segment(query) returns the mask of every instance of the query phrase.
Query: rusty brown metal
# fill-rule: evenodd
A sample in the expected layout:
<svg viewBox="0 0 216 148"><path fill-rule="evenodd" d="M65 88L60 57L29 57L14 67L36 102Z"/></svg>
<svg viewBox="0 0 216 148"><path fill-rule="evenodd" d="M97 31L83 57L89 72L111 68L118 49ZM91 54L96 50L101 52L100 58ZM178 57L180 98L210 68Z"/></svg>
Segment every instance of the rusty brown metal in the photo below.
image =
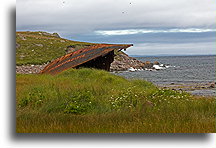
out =
<svg viewBox="0 0 216 148"><path fill-rule="evenodd" d="M70 68L76 68L76 67L88 62L99 57L102 57L106 55L112 51L116 50L120 50L125 49L131 46L133 46L133 44L98 44L92 46L80 49L71 53L65 55L53 61L44 68L40 73L54 74L52 75L54 75L59 73Z"/></svg>

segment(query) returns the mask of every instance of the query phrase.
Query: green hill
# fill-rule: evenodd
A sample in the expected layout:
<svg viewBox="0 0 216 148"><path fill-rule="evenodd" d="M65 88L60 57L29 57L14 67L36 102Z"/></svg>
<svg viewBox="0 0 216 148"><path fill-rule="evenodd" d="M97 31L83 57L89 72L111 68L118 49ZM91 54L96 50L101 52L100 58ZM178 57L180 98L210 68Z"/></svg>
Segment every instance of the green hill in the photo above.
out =
<svg viewBox="0 0 216 148"><path fill-rule="evenodd" d="M38 64L43 64L55 59L66 54L66 50L68 46L74 46L76 50L82 48L86 46L93 45L93 43L89 43L83 42L73 41L61 38L59 36L57 33L49 34L51 33L41 32L16 32L16 63L17 65Z"/></svg>

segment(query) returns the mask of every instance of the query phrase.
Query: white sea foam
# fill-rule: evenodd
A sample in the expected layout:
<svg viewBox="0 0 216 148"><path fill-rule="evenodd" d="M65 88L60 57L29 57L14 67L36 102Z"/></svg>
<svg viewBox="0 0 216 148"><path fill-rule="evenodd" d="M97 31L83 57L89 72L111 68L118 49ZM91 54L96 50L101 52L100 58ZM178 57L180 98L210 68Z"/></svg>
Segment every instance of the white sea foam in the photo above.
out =
<svg viewBox="0 0 216 148"><path fill-rule="evenodd" d="M128 71L133 72L137 71L138 70L132 67L131 66L128 70Z"/></svg>
<svg viewBox="0 0 216 148"><path fill-rule="evenodd" d="M177 66L173 66L164 64L159 64L161 65L153 65L152 68L137 69L132 67L131 66L128 70L129 72L142 71L151 71L164 70L168 68L172 68L171 67L175 68Z"/></svg>
<svg viewBox="0 0 216 148"><path fill-rule="evenodd" d="M153 65L153 68L157 70L166 69L166 67L162 64L158 65Z"/></svg>

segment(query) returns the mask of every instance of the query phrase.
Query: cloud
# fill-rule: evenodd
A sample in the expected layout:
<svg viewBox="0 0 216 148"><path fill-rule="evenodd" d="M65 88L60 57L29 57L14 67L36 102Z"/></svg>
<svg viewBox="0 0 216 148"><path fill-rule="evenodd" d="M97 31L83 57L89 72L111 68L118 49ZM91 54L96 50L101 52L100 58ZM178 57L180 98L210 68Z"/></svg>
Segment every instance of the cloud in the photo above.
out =
<svg viewBox="0 0 216 148"><path fill-rule="evenodd" d="M216 6L215 1L193 0L168 0L164 1L152 0L99 0L30 0L17 0L17 29L31 28L31 30L37 30L42 28L48 31L56 31L62 33L63 35L70 34L82 34L91 33L97 30L106 30L138 28L160 28L165 27L182 28L214 28L216 24L215 20L216 16L215 9L216 11Z"/></svg>
<svg viewBox="0 0 216 148"><path fill-rule="evenodd" d="M150 29L135 29L119 30L107 30L99 31L95 31L96 34L101 35L127 35L138 34L155 33L195 33L212 32L216 32L216 29L210 29L194 28L188 28L184 29L154 29L156 30Z"/></svg>
<svg viewBox="0 0 216 148"><path fill-rule="evenodd" d="M132 47L127 50L126 53L130 55L148 55L146 56L153 55L195 55L214 55L216 54L215 51L216 51L215 42L202 42L200 43L179 43L175 44L163 43L152 43L136 44Z"/></svg>
<svg viewBox="0 0 216 148"><path fill-rule="evenodd" d="M186 47L193 50L194 54L195 52L206 53L201 49L211 49L210 46L215 46L212 41L215 41L216 11L216 1L212 0L208 1L200 0L167 0L163 1L157 0L17 0L16 15L16 27L17 31L22 31L26 30L31 31L37 31L58 32L62 37L74 40L95 42L118 43L134 43L135 47L129 51L142 54L146 54L143 51L151 53L155 52L156 53L166 51L171 53L176 51L183 52L188 51ZM136 47L141 43L149 43L148 46Z"/></svg>

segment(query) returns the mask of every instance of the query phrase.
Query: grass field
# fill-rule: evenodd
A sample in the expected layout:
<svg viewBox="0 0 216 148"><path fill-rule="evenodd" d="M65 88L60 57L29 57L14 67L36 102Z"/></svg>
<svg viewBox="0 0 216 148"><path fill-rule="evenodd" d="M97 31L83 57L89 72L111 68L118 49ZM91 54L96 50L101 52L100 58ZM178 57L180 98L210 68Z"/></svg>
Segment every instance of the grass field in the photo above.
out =
<svg viewBox="0 0 216 148"><path fill-rule="evenodd" d="M141 80L128 80L101 70L89 69L84 68L78 70L72 69L64 72L56 76L31 74L27 75L21 74L16 74L16 129L18 133L211 133L215 132L215 97L198 97L192 96L187 93L161 89L148 82Z"/></svg>
<svg viewBox="0 0 216 148"><path fill-rule="evenodd" d="M43 64L49 62L54 59L58 58L66 54L65 50L66 50L68 46L73 46L76 48L74 49L79 49L85 47L85 46L94 45L93 43L89 43L83 42L73 41L61 38L45 32L16 32L16 41L17 45L16 50L16 65L40 64Z"/></svg>

